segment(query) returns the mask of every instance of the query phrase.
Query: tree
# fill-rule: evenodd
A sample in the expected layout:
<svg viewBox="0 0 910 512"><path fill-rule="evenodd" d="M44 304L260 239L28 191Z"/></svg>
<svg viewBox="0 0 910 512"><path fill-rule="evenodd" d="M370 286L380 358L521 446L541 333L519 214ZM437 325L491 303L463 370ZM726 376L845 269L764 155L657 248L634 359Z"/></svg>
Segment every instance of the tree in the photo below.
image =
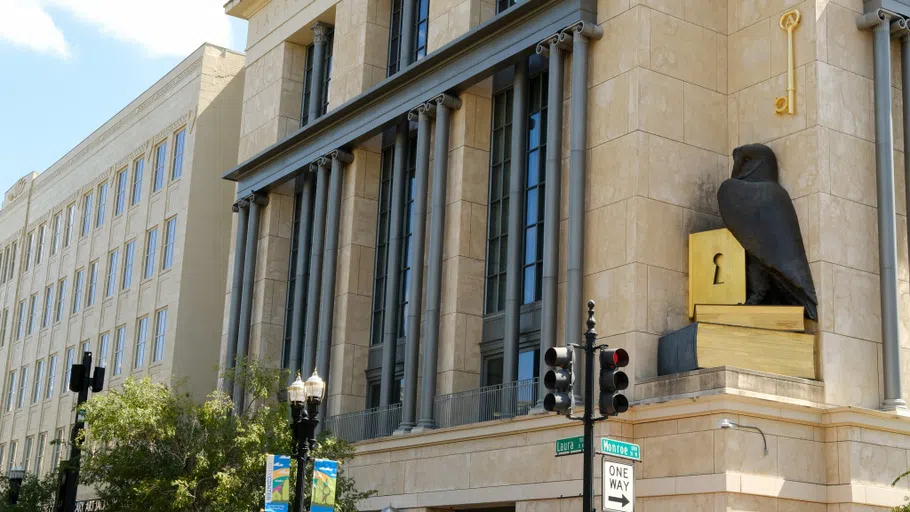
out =
<svg viewBox="0 0 910 512"><path fill-rule="evenodd" d="M11 489L9 480L6 476L0 477L0 512L43 512L50 509L54 503L58 474L53 471L40 478L32 474L26 474L22 482L19 492L19 497L17 505L9 505Z"/></svg>
<svg viewBox="0 0 910 512"><path fill-rule="evenodd" d="M290 454L292 442L288 421L290 414L288 405L275 400L279 383L286 380L279 371L244 364L239 367L235 377L242 379L251 398L246 409L239 415L233 415L233 403L226 395L215 392L202 404L194 402L186 392L148 381L128 379L121 388L94 396L85 404L86 436L80 441L84 450L80 482L95 488L110 510L141 510L145 512L195 511L244 512L261 509L264 499L264 472L267 453ZM358 501L374 493L356 491L353 481L341 471L339 476L337 509L341 512L354 512ZM321 437L315 456L343 461L353 458L353 446L335 438Z"/></svg>

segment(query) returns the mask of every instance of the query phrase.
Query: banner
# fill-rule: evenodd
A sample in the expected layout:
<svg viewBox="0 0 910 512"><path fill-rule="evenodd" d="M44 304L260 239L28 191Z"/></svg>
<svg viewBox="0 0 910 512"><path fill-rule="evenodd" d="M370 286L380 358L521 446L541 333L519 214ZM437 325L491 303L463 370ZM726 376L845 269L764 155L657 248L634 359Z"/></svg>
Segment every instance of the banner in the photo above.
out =
<svg viewBox="0 0 910 512"><path fill-rule="evenodd" d="M314 464L313 479L313 484L311 498L311 512L333 512L335 503L336 493L337 474L339 462L335 461L323 459L316 459Z"/></svg>
<svg viewBox="0 0 910 512"><path fill-rule="evenodd" d="M290 456L276 455L268 454L267 458L265 496L265 512L289 512L290 489L292 484L290 480Z"/></svg>

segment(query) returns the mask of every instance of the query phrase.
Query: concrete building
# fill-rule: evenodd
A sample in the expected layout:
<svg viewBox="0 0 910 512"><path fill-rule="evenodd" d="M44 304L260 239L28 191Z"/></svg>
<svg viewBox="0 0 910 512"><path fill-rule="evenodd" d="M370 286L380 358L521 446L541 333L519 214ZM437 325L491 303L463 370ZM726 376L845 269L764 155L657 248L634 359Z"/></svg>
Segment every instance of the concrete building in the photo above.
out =
<svg viewBox="0 0 910 512"><path fill-rule="evenodd" d="M69 367L81 361L83 351L92 351L95 364L106 367L105 389L119 386L128 376L172 384L183 382L201 398L210 393L216 374L219 339L218 319L222 313L230 227L226 210L231 204L232 187L221 179L223 169L236 163L244 56L206 43L44 172L25 175L5 195L0 212L0 355L3 366L3 399L0 426L0 465L4 472L15 465L42 475L68 456L53 439L68 439L74 417L75 394L68 390Z"/></svg>
<svg viewBox="0 0 910 512"><path fill-rule="evenodd" d="M225 173L236 184L234 229L221 355L226 362L243 355L329 379L324 421L335 433L358 442L356 459L345 468L362 488L378 490L361 508L559 510L580 507L581 457L554 458L554 440L582 433L579 425L558 415L536 414L542 349L582 339L585 299L595 299L600 340L631 352L630 412L598 425L596 433L642 444L643 462L635 465L637 510L882 512L902 502L910 483L891 481L910 466L910 424L904 403L910 393L910 305L904 155L907 110L910 42L904 17L878 8L905 9L904 1L817 0L565 0L561 1L325 0L313 1L230 0L225 12L250 21L238 166ZM817 379L799 379L727 366L658 377L658 337L687 325L687 235L722 226L715 193L730 171L732 148L751 142L769 143L779 158L781 183L794 200L820 303L815 332ZM782 14L795 7L802 17L793 35L793 113L775 113L776 98L788 95L788 32L780 28ZM761 428L768 443L755 431L718 428L721 418ZM506 393L519 397L516 411L500 407Z"/></svg>

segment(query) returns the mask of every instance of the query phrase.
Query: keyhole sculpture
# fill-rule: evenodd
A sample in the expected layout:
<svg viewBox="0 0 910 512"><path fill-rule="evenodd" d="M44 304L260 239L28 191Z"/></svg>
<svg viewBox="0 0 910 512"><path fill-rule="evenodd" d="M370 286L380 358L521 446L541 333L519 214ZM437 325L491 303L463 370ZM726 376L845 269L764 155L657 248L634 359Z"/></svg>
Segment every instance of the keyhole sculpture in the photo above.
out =
<svg viewBox="0 0 910 512"><path fill-rule="evenodd" d="M725 284L721 277L721 266L723 263L723 253L719 253L714 256L713 260L715 266L714 279L713 284L716 285Z"/></svg>

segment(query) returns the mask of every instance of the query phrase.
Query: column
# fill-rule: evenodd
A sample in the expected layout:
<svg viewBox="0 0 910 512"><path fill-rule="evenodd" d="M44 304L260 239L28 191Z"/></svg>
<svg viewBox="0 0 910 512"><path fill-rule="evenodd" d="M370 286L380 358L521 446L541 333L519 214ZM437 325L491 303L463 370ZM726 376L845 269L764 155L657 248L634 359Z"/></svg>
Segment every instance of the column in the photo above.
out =
<svg viewBox="0 0 910 512"><path fill-rule="evenodd" d="M322 113L322 103L323 89L326 70L324 65L328 31L331 29L331 26L322 22L317 22L312 28L314 36L314 50L313 54L312 79L308 109L308 124L313 123Z"/></svg>
<svg viewBox="0 0 910 512"><path fill-rule="evenodd" d="M234 368L239 333L244 261L246 247L249 206L247 200L241 199L236 202L231 209L238 214L237 222L233 265L231 283L232 281L227 340L227 346L225 351L224 372L229 371ZM229 395L233 394L233 379L225 378L222 383L223 392Z"/></svg>
<svg viewBox="0 0 910 512"><path fill-rule="evenodd" d="M419 345L422 297L423 293L423 269L425 242L427 206L427 185L429 166L430 138L430 113L425 105L420 105L408 114L411 121L416 115L418 122L418 130L414 195L415 199L412 207L413 229L411 252L412 265L410 286L408 292L408 303L404 371L404 392L402 410L402 422L395 434L407 433L416 426L417 374L417 361L419 353Z"/></svg>
<svg viewBox="0 0 910 512"><path fill-rule="evenodd" d="M337 251L339 235L339 223L344 166L353 161L353 156L341 150L335 150L325 158L331 159L331 170L329 181L327 209L325 227L324 262L321 286L317 359L317 370L328 385L330 378L331 347L333 339L333 329L335 294L335 287L337 264ZM320 409L321 416L325 418L327 400L323 400Z"/></svg>
<svg viewBox="0 0 910 512"><path fill-rule="evenodd" d="M386 263L386 279L384 300L382 362L380 388L380 406L387 406L394 402L393 394L395 375L396 352L398 339L399 294L401 263L402 226L404 217L405 191L407 183L407 148L409 124L406 120L398 125L395 139L390 218Z"/></svg>
<svg viewBox="0 0 910 512"><path fill-rule="evenodd" d="M294 380L296 371L302 371L301 365L303 356L305 311L307 282L306 277L310 258L309 241L312 224L311 212L314 195L313 177L305 173L299 179L303 180L301 195L298 232L297 233L297 257L295 270L294 303L292 313L292 325L289 367L291 371L290 379Z"/></svg>
<svg viewBox="0 0 910 512"><path fill-rule="evenodd" d="M416 14L416 0L402 0L401 31L400 35L399 56L399 72L403 71L413 62L414 44L414 34Z"/></svg>
<svg viewBox="0 0 910 512"><path fill-rule="evenodd" d="M547 125L547 149L545 179L546 187L545 191L543 259L542 280L542 318L540 348L540 363L538 400L534 412L543 412L543 400L547 393L543 377L549 369L544 360L544 355L549 348L556 346L557 324L559 247L562 141L562 128L564 88L564 70L565 50L571 48L561 35L557 34L539 44L536 52L540 54L547 54L549 59L548 82Z"/></svg>
<svg viewBox="0 0 910 512"><path fill-rule="evenodd" d="M317 162L311 165L316 167L316 195L313 213L312 239L310 247L311 251L307 295L307 303L305 329L305 340L302 370L304 375L308 377L315 370L317 338L320 310L320 285L322 277L323 261L323 251L325 236L325 223L329 173L329 161L325 158L320 158Z"/></svg>
<svg viewBox="0 0 910 512"><path fill-rule="evenodd" d="M427 109L435 107L436 114L433 179L429 248L427 267L428 280L426 291L426 318L421 403L421 418L416 429L423 430L435 428L434 409L436 393L441 294L442 265L445 231L446 187L448 168L449 121L452 109L461 108L461 101L455 97L444 94L428 102Z"/></svg>
<svg viewBox="0 0 910 512"><path fill-rule="evenodd" d="M239 362L247 357L250 337L253 290L255 275L261 207L268 204L267 197L254 194L249 200L249 216L247 229L244 260L237 346L235 361ZM234 411L236 415L242 413L244 406L244 393L243 378L234 380L233 387Z"/></svg>
<svg viewBox="0 0 910 512"><path fill-rule="evenodd" d="M858 29L873 29L875 144L876 153L877 199L882 335L883 398L882 409L891 411L907 407L901 396L899 328L896 232L896 219L893 172L893 144L890 43L892 27L891 22L892 15L882 10L877 10L857 17Z"/></svg>
<svg viewBox="0 0 910 512"><path fill-rule="evenodd" d="M513 383L517 380L520 327L520 316L522 281L522 276L524 197L524 183L526 178L528 133L528 58L523 58L514 66L513 89L513 104L511 154L509 192L508 237L506 287L506 294L504 312L503 359L503 385ZM503 393L502 413L510 418L513 414L513 393Z"/></svg>
<svg viewBox="0 0 910 512"><path fill-rule="evenodd" d="M568 229L566 313L565 322L565 345L578 342L584 332L582 286L583 280L584 230L586 148L588 49L588 37L602 38L603 28L582 21L563 31L564 37L571 35L573 47L572 72L571 85L572 89L571 106L569 192L568 203L569 210ZM574 393L578 399L583 395L584 365L575 364L576 382Z"/></svg>

